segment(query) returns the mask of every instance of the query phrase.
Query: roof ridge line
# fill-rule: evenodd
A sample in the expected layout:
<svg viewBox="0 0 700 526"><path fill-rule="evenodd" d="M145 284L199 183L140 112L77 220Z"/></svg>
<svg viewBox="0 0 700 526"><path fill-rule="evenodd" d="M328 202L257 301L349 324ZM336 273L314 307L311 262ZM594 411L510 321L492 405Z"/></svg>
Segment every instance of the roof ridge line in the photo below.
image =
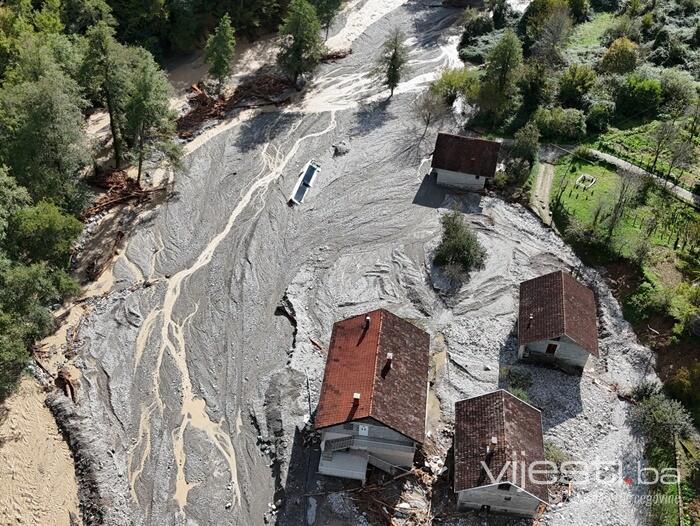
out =
<svg viewBox="0 0 700 526"><path fill-rule="evenodd" d="M567 327L566 304L566 293L564 275L564 270L559 271L560 274L562 290L561 300L562 304L563 333L563 335L569 337L567 333Z"/></svg>
<svg viewBox="0 0 700 526"><path fill-rule="evenodd" d="M381 345L382 329L384 314L383 309L378 309L379 317L379 325L377 329L377 348L375 354L375 362L373 370L372 384L369 396L370 397L369 404L369 416L372 417L373 406L377 373L377 368L378 364Z"/></svg>

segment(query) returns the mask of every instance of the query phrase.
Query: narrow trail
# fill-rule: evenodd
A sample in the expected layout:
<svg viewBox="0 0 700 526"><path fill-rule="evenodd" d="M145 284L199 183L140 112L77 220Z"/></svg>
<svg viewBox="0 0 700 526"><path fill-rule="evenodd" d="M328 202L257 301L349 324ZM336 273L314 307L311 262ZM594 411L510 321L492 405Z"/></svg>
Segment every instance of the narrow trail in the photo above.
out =
<svg viewBox="0 0 700 526"><path fill-rule="evenodd" d="M224 229L209 242L192 266L181 271L170 278L162 307L153 310L147 317L137 337L136 368L139 364L156 318L161 318L160 333L160 345L153 373L154 386L160 386L160 369L165 353L169 353L178 368L182 393L181 424L172 434L174 455L177 468L175 499L182 513L187 502L187 495L194 485L186 482L184 470L186 462L185 443L185 432L188 426L204 432L209 440L218 450L226 461L230 472L233 495L238 506L242 503L238 480L236 454L230 436L224 427L224 419L217 422L212 421L207 411L206 401L196 396L193 390L187 359L187 353L184 331L188 321L196 314L197 308L180 323L175 320L173 312L187 279L210 263L218 247L231 231L238 218L257 194L266 192L272 183L280 177L303 143L307 140L327 134L336 127L335 112L331 112L329 125L320 131L298 138L283 158L278 150L275 155L268 154L269 143L264 146L262 153L264 162L261 172L239 201L229 217ZM159 411L163 414L163 404L156 389L154 400L141 411L139 438L132 451L129 478L132 496L136 496L135 485L150 453L150 422L155 403ZM134 454L145 442L138 466L134 467ZM302 124L300 120L290 131L290 135Z"/></svg>

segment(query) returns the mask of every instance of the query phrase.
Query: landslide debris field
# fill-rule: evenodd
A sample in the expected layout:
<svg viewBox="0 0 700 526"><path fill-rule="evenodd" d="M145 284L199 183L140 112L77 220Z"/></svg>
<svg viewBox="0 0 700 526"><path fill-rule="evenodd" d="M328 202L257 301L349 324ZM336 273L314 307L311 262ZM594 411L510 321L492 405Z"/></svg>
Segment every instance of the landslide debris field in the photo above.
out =
<svg viewBox="0 0 700 526"><path fill-rule="evenodd" d="M532 375L531 402L542 409L545 437L579 460L614 460L635 467L642 454L625 423L626 407L610 386L631 387L650 370L651 352L638 344L613 298L596 272L582 267L569 248L525 210L490 197L446 195L427 174L436 130L425 133L410 104L442 66L454 62L457 10L433 6L431 2L371 1L351 3L333 31L338 42L352 41L353 53L338 63L321 66L304 98L280 110L247 113L200 136L175 179L175 197L140 219L114 269L114 290L97 301L81 325L79 366L83 372L79 403L73 407L59 400L57 413L79 456L82 500L85 523L222 525L372 523L372 515L349 493L323 493L353 485L314 476L313 438L304 428L317 401L333 321L382 306L419 324L431 334L434 371L429 419L431 452L447 456L455 400L503 387L498 368L515 363L515 329L518 282L558 268L570 268L597 290L602 352L594 370L580 378L533 366L515 366ZM431 253L440 238L440 215L453 206L462 209L489 253L485 271L475 272L459 292L441 292L442 277L431 267ZM560 525L636 525L643 513L631 504L636 489L620 484L577 488L571 500L548 511L542 523ZM411 49L411 73L390 102L368 77L377 48L394 26L406 32ZM323 167L303 206L291 208L286 203L301 168L312 157ZM409 525L426 515L427 501L417 498L401 514ZM454 524L489 524L476 515L446 516ZM450 511L442 502L431 513ZM416 485L407 478L394 483Z"/></svg>

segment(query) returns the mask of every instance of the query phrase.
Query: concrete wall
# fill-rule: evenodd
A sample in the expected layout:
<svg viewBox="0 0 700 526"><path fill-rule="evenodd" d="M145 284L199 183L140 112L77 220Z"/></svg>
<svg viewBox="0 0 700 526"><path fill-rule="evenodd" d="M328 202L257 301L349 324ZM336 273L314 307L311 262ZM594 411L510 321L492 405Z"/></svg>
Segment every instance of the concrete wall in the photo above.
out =
<svg viewBox="0 0 700 526"><path fill-rule="evenodd" d="M497 484L495 485L484 486L458 492L458 508L462 510L467 509L472 509L481 510L483 505L490 506L490 511L496 513L504 513L523 516L534 516L541 502L535 497L517 487L511 485L508 491L500 489Z"/></svg>
<svg viewBox="0 0 700 526"><path fill-rule="evenodd" d="M437 182L439 185L477 191L483 189L485 184L486 178L474 175L451 171L437 168L433 168L433 172L437 174Z"/></svg>
<svg viewBox="0 0 700 526"><path fill-rule="evenodd" d="M392 465L408 469L412 467L415 453L415 442L394 430L370 421L364 422L354 422L331 427L323 430L322 435L321 449L325 451L325 441L346 437L354 437L353 450L366 451L368 454ZM361 426L365 426L368 435L361 434ZM381 462L374 462L380 467ZM373 463L371 457L369 463Z"/></svg>
<svg viewBox="0 0 700 526"><path fill-rule="evenodd" d="M562 365L571 368L584 370L591 354L567 338L563 336L559 341L555 340L544 340L527 344L526 346L520 346L519 351L519 358L522 359ZM557 344L557 351L552 355L547 355L546 350L549 344Z"/></svg>

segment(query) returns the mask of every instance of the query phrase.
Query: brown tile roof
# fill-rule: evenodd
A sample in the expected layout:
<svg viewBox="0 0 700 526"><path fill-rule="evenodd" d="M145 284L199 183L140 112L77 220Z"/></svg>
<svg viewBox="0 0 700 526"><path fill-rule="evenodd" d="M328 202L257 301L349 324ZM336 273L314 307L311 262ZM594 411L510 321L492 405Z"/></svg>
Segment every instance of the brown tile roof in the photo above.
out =
<svg viewBox="0 0 700 526"><path fill-rule="evenodd" d="M315 422L316 429L370 417L419 443L424 440L430 340L429 335L419 328L387 311L382 309L352 317L334 324ZM387 364L387 353L393 353L391 368ZM354 393L360 393L359 404L354 404ZM370 316L370 328L366 328L365 316Z"/></svg>
<svg viewBox="0 0 700 526"><path fill-rule="evenodd" d="M545 502L548 500L548 486L534 483L527 474L523 477L522 465L528 468L533 462L541 462L545 460L540 411L519 399L505 390L499 390L491 393L459 401L455 403L454 468L454 491L457 492L493 483L481 463L485 461L495 480L509 461L508 466L500 482L509 481ZM515 461L517 468L514 476L512 467Z"/></svg>
<svg viewBox="0 0 700 526"><path fill-rule="evenodd" d="M487 178L495 176L498 155L500 148L500 143L492 141L443 133L439 133L437 139L431 167L476 175Z"/></svg>
<svg viewBox="0 0 700 526"><path fill-rule="evenodd" d="M518 335L519 345L566 336L594 356L598 357L598 335L595 297L591 290L577 281L568 273L561 270L520 283L520 297Z"/></svg>

